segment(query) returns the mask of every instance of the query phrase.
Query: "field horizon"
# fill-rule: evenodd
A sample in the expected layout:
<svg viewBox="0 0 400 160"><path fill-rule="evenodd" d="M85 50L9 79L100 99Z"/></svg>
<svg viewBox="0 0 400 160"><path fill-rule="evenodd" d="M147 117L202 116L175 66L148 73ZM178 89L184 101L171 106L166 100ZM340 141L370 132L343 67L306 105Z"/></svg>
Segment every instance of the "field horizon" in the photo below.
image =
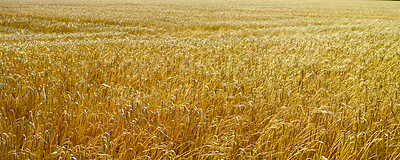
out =
<svg viewBox="0 0 400 160"><path fill-rule="evenodd" d="M217 1L154 1L150 0L76 1L61 2L57 0L35 1L0 1L0 157L7 159L253 159L400 159L400 80L400 3L385 1L350 1L296 0L245 1L241 0Z"/></svg>

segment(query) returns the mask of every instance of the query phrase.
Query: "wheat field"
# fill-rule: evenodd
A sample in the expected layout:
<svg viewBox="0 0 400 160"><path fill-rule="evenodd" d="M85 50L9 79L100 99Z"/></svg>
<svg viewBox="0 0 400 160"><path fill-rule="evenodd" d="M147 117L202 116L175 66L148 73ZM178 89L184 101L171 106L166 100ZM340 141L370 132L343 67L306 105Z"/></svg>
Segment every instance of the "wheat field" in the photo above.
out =
<svg viewBox="0 0 400 160"><path fill-rule="evenodd" d="M239 159L323 159L400 159L400 3L384 1L264 0L167 1L157 0L70 1L50 0L44 1L0 1L0 159L62 159L66 160L95 159Z"/></svg>

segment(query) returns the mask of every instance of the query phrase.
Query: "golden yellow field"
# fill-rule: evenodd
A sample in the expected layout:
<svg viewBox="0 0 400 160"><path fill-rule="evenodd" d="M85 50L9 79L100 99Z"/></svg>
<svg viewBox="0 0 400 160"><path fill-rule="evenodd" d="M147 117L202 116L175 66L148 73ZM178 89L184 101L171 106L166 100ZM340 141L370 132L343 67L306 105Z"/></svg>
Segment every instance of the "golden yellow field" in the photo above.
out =
<svg viewBox="0 0 400 160"><path fill-rule="evenodd" d="M181 1L129 0L97 1L25 0L25 1L0 1L0 159L121 159L316 159L400 159L400 3L383 1L265 0L252 1L238 0Z"/></svg>

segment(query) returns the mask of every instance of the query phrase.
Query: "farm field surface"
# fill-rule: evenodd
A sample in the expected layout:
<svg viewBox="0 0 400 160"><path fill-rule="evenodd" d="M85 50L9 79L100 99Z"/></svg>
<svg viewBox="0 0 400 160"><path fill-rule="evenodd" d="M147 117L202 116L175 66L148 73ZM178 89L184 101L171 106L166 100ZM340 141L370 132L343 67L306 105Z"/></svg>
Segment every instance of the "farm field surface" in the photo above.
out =
<svg viewBox="0 0 400 160"><path fill-rule="evenodd" d="M400 159L400 3L387 1L261 0L230 0L202 1L186 0L164 1L160 0L66 1L49 0L45 1L26 0L22 1L0 1L0 155L3 159L221 159Z"/></svg>

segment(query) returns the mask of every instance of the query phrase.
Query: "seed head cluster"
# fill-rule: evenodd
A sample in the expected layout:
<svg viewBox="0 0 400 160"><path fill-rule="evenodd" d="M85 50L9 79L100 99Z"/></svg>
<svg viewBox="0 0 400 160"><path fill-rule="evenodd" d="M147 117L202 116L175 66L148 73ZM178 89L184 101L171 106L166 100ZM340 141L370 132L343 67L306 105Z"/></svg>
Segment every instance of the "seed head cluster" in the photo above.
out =
<svg viewBox="0 0 400 160"><path fill-rule="evenodd" d="M0 3L0 156L4 159L220 159L400 159L400 81L400 27L400 4L394 2L360 1L285 0L259 1L228 0L206 1L165 1L159 0L139 1L45 1L26 0L17 2L5 1Z"/></svg>

